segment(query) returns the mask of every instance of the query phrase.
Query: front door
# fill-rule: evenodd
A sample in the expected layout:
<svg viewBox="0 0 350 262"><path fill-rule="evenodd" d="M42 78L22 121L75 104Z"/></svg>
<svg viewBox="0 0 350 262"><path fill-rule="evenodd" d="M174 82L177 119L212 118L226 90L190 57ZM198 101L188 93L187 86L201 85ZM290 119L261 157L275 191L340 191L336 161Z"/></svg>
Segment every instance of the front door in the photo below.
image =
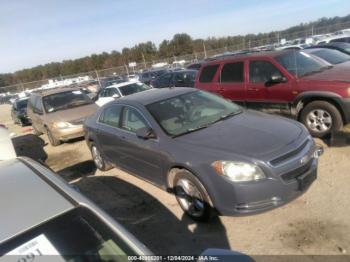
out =
<svg viewBox="0 0 350 262"><path fill-rule="evenodd" d="M121 137L122 141L119 149L122 155L122 163L123 167L140 176L154 183L161 185L164 183L161 166L162 160L162 155L159 149L159 144L158 139L143 139L136 136L136 131L141 128L146 127L151 127L138 109L130 106L125 106L122 115L121 130Z"/></svg>
<svg viewBox="0 0 350 262"><path fill-rule="evenodd" d="M290 111L289 105L287 97L290 93L290 82L276 66L271 61L263 60L250 60L249 63L249 75L247 85L247 93L246 98L248 107L270 113L286 114ZM273 82L272 79L278 79L283 79L283 81L277 82Z"/></svg>

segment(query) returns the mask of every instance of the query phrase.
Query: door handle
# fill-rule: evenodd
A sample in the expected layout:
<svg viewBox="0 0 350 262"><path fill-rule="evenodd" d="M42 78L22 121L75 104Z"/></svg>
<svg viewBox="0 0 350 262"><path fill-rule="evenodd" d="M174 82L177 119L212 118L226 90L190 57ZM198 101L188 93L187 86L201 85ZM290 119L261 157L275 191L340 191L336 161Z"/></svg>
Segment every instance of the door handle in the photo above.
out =
<svg viewBox="0 0 350 262"><path fill-rule="evenodd" d="M251 91L259 91L259 89L257 88L249 88L246 90Z"/></svg>

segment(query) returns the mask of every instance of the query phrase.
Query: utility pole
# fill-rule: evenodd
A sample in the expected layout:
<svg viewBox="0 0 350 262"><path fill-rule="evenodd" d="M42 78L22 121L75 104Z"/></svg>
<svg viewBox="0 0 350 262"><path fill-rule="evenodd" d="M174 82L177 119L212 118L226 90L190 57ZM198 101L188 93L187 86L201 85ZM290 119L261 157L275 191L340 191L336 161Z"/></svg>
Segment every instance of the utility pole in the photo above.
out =
<svg viewBox="0 0 350 262"><path fill-rule="evenodd" d="M207 54L205 44L203 40L203 47L204 53L204 57L207 58Z"/></svg>
<svg viewBox="0 0 350 262"><path fill-rule="evenodd" d="M311 36L315 35L314 34L314 25L312 25L311 30Z"/></svg>
<svg viewBox="0 0 350 262"><path fill-rule="evenodd" d="M95 73L99 84L100 90L102 87L99 75L97 70L95 68Z"/></svg>
<svg viewBox="0 0 350 262"><path fill-rule="evenodd" d="M129 71L127 65L125 63L124 65L126 69L127 75L129 75Z"/></svg>
<svg viewBox="0 0 350 262"><path fill-rule="evenodd" d="M278 31L277 34L277 43L280 44L280 36Z"/></svg>
<svg viewBox="0 0 350 262"><path fill-rule="evenodd" d="M144 65L144 69L146 69L147 68L146 63L146 61L143 53L142 51L142 56Z"/></svg>

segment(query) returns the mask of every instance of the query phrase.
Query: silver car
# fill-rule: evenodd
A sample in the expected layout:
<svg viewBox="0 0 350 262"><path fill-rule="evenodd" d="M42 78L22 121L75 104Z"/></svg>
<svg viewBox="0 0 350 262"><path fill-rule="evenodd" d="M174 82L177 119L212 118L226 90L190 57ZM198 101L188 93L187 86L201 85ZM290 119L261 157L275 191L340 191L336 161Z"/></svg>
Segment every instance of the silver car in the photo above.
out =
<svg viewBox="0 0 350 262"><path fill-rule="evenodd" d="M25 158L19 158L0 162L0 191L2 195L0 202L1 215L0 220L0 261L16 258L10 261L44 261L42 256L49 255L54 255L55 261L128 261L128 256L141 255L148 255L152 253L124 228L103 211L76 191L47 168L32 160Z"/></svg>

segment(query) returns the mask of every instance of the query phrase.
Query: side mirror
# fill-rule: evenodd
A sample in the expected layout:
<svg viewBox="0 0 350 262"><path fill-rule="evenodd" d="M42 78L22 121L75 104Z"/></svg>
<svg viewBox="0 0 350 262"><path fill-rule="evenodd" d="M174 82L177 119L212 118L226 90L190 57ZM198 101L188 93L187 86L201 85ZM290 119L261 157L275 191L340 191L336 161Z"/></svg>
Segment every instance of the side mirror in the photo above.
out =
<svg viewBox="0 0 350 262"><path fill-rule="evenodd" d="M119 94L115 94L111 96L114 98L119 98L120 97Z"/></svg>
<svg viewBox="0 0 350 262"><path fill-rule="evenodd" d="M136 136L142 139L147 139L156 138L156 136L152 128L148 127L144 127L139 129L136 131Z"/></svg>
<svg viewBox="0 0 350 262"><path fill-rule="evenodd" d="M270 86L274 84L282 83L286 83L288 81L286 77L282 76L273 75L265 84L267 85L265 86Z"/></svg>

